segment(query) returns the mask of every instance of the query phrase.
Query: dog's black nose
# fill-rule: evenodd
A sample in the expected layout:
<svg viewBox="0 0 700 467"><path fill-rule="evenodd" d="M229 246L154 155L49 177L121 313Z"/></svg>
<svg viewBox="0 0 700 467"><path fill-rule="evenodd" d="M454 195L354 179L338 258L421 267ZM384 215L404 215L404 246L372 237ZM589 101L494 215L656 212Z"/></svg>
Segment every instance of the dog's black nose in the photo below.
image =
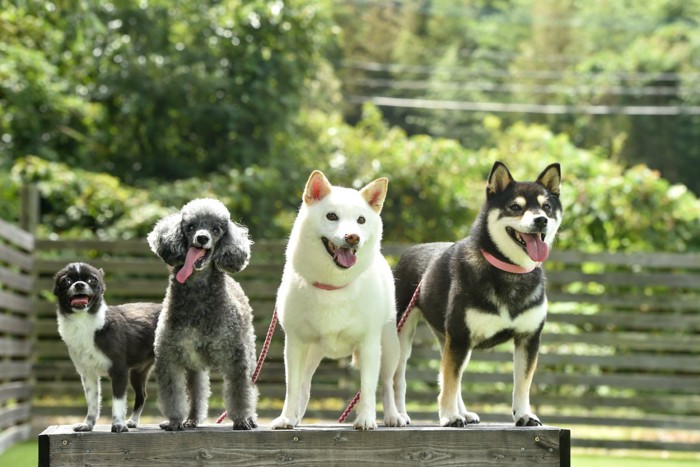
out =
<svg viewBox="0 0 700 467"><path fill-rule="evenodd" d="M84 282L76 282L75 284L75 288L78 290L82 290L85 289L86 285Z"/></svg>
<svg viewBox="0 0 700 467"><path fill-rule="evenodd" d="M538 227L543 228L541 227L546 227L548 223L548 221L547 217L543 216L539 216L534 219L535 226Z"/></svg>
<svg viewBox="0 0 700 467"><path fill-rule="evenodd" d="M203 245L207 243L209 241L209 237L206 235L197 235L195 239L196 241L199 245Z"/></svg>

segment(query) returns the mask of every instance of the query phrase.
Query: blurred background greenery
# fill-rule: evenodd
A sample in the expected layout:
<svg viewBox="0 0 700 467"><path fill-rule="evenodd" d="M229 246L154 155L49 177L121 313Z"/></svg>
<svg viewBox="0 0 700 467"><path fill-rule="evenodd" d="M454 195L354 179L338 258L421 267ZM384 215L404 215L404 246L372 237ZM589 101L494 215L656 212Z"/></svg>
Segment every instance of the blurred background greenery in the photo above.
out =
<svg viewBox="0 0 700 467"><path fill-rule="evenodd" d="M548 162L561 161L564 176L563 197L567 212L558 247L595 251L699 250L700 92L700 2L696 0L607 1L539 0L270 1L216 0L121 0L112 2L19 0L5 3L0 11L0 169L1 217L18 219L20 184L37 183L41 197L41 236L127 238L144 236L159 216L193 197L210 196L222 199L256 239L286 237L306 178L313 168L323 169L334 183L358 186L377 176L390 177L390 194L384 214L387 241L449 240L465 235L483 197L485 176L495 159L506 162L517 179L533 179ZM465 105L473 110L449 110L452 104Z"/></svg>

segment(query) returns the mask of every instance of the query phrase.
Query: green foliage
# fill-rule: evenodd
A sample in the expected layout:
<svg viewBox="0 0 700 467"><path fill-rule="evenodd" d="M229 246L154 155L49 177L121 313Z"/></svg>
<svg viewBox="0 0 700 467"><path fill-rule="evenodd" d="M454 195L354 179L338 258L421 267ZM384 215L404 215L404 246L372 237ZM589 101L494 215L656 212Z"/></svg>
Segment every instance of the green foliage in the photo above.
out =
<svg viewBox="0 0 700 467"><path fill-rule="evenodd" d="M59 4L30 0L6 7L0 14L0 152L9 160L29 154L98 171L108 171L132 183L143 176L164 179L188 178L218 170L266 163L272 135L285 129L309 94L306 88L314 79L325 49L332 43L332 31L322 3L303 0L281 2L231 0L195 2L179 0L100 2L63 2Z"/></svg>
<svg viewBox="0 0 700 467"><path fill-rule="evenodd" d="M37 183L42 197L42 234L108 237L144 237L159 217L196 197L216 197L228 206L234 219L248 225L254 239L274 239L288 236L308 174L316 168L324 171L333 184L359 188L378 176L390 177L389 194L382 214L387 242L454 241L468 234L470 226L485 198L485 180L494 161L504 160L517 180L532 180L551 162L560 161L563 175L562 201L566 209L556 248L586 251L700 251L700 201L682 185L672 185L655 171L640 165L628 169L607 159L602 151L584 150L573 145L566 134L555 135L544 126L519 124L503 129L501 121L491 116L480 125L490 144L479 150L466 149L455 140L407 135L403 130L386 126L377 108L366 104L361 121L355 127L343 123L339 115L305 110L291 131L276 133L269 166L256 165L168 183L151 181L146 188L133 188L106 174L92 173L31 157L18 162L12 172L15 185L21 181Z"/></svg>

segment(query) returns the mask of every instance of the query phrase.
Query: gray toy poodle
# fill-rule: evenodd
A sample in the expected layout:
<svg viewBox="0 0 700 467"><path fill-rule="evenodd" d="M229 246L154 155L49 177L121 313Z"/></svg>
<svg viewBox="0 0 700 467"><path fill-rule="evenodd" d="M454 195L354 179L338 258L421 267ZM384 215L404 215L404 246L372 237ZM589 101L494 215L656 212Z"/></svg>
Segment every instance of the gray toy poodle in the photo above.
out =
<svg viewBox="0 0 700 467"><path fill-rule="evenodd" d="M171 431L197 427L207 416L210 392L209 369L219 370L223 375L225 408L233 421L233 430L247 430L257 427L256 418L257 390L251 380L255 364L255 344L251 306L240 285L226 273L240 272L248 264L251 244L246 228L231 221L229 211L220 201L213 199L195 199L186 204L181 210L158 221L147 240L152 251L171 267L169 282L155 336L155 371L159 388L159 404L162 414L169 419L161 424L161 428Z"/></svg>

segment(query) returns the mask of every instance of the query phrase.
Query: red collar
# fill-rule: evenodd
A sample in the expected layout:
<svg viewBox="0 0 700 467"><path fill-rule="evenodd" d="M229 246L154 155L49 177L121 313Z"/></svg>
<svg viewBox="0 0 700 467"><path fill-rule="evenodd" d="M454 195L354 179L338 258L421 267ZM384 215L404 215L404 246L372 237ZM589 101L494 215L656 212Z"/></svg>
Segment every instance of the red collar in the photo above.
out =
<svg viewBox="0 0 700 467"><path fill-rule="evenodd" d="M493 266L503 271L511 273L520 274L525 274L531 272L536 268L541 266L541 263L536 263L533 267L529 268L525 268L520 266L505 262L498 259L488 252L482 249L481 252L485 259Z"/></svg>
<svg viewBox="0 0 700 467"><path fill-rule="evenodd" d="M332 291L341 289L347 286L348 285L336 286L317 282L313 282L312 285L315 287L323 290Z"/></svg>

